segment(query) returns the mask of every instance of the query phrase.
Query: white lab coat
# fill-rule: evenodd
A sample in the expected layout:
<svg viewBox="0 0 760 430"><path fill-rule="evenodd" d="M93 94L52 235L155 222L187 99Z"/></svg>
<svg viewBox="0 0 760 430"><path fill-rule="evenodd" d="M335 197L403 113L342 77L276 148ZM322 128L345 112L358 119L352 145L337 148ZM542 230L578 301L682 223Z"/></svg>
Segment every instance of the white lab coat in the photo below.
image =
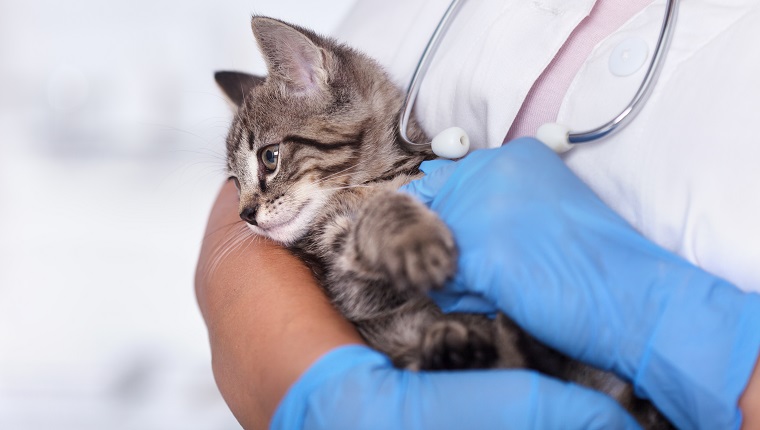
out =
<svg viewBox="0 0 760 430"><path fill-rule="evenodd" d="M760 291L760 138L757 133L760 113L760 0L682 0L673 42L657 86L643 111L626 129L604 141L578 147L565 156L565 161L602 199L649 238L711 272L724 277L744 290ZM590 12L596 0L478 0L465 3L441 46L420 91L416 111L430 135L455 124L467 129L475 148L500 146L530 89L579 22ZM420 53L450 0L358 1L335 36L377 58L402 86L406 87ZM597 46L579 72L564 99L558 120L575 130L598 126L613 117L625 106L639 86L648 62L638 72L623 78L610 72L609 59L614 48L631 37L646 40L651 57L664 13L665 0L656 0Z"/></svg>

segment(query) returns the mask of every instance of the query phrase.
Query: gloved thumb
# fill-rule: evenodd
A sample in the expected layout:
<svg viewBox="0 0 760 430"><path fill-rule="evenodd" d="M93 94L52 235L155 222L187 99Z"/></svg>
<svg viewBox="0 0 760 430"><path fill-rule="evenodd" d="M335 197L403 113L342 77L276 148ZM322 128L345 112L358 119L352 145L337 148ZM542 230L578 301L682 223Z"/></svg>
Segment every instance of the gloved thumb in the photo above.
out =
<svg viewBox="0 0 760 430"><path fill-rule="evenodd" d="M454 171L457 166L456 162L449 160L431 160L421 163L420 168L426 175L422 178L411 182L401 187L399 191L405 192L413 196L425 204L429 205Z"/></svg>

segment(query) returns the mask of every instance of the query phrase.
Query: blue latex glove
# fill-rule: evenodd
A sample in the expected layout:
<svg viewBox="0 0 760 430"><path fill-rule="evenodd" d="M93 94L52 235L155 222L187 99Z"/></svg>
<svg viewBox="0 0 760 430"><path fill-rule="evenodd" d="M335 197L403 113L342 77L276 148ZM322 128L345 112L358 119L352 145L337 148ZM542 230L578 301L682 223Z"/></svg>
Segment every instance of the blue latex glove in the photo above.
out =
<svg viewBox="0 0 760 430"><path fill-rule="evenodd" d="M705 272L647 240L598 199L596 195L570 171L554 153L535 139L519 139L501 148L474 152L461 161L422 164L427 176L404 188L427 204L452 228L460 250L459 274L447 289L444 305L450 310L489 310L467 296L467 301L458 301L460 295L474 295L494 305L543 342L572 357L615 372L633 382L638 395L648 398L679 428L737 428L742 418L736 404L746 385L760 350L760 295L741 293L736 287Z"/></svg>
<svg viewBox="0 0 760 430"><path fill-rule="evenodd" d="M272 420L271 428L284 430L303 429L347 430L464 429L637 429L637 425L617 403L600 393L524 370L499 370L456 372L413 372L396 369L384 355L363 346L346 346L332 351L321 358L292 386L279 406Z"/></svg>

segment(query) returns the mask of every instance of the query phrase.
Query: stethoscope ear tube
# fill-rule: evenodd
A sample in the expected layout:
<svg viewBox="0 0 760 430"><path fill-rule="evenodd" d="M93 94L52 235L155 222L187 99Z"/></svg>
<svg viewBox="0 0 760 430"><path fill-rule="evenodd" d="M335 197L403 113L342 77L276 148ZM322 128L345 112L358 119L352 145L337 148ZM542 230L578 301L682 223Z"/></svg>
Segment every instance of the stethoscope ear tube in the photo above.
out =
<svg viewBox="0 0 760 430"><path fill-rule="evenodd" d="M649 98L660 75L666 54L670 46L674 29L680 0L668 0L664 17L660 32L653 56L641 85L630 102L616 117L604 124L591 130L580 132L567 132L567 139L568 145L590 142L604 138L620 130L629 124L641 110ZM537 135L538 140L543 140Z"/></svg>
<svg viewBox="0 0 760 430"><path fill-rule="evenodd" d="M399 119L399 133L403 144L409 152L415 152L415 146L425 146L430 143L416 143L411 141L407 134L409 120L423 78L427 71L435 53L450 25L453 18L460 8L463 0L453 0L448 7L430 38L419 60L411 79L402 108ZM451 147L443 150L444 153L458 154L462 150L456 146L462 146L451 140L442 137L437 145L432 149L439 157L452 158L436 152L436 148L440 148L444 147L443 141L450 142ZM466 138L467 150L459 156L454 158L459 158L465 155L469 149L469 138ZM446 129L440 134L442 135L451 129Z"/></svg>
<svg viewBox="0 0 760 430"><path fill-rule="evenodd" d="M596 128L581 132L571 132L568 126L554 123L543 124L538 130L536 138L544 143L558 153L565 152L577 144L598 140L617 132L628 124L642 109L652 92L663 65L666 53L671 43L679 4L679 0L668 0L664 17L654 54L641 85L630 102L623 111L610 121ZM428 145L428 143L416 143L411 141L407 134L409 119L423 78L444 35L464 0L452 0L431 37L416 67L409 85L399 119L399 133L403 144L409 152L414 152L416 147ZM440 157L449 158L460 158L469 151L469 138L462 128L453 127L440 133L430 145L434 153Z"/></svg>

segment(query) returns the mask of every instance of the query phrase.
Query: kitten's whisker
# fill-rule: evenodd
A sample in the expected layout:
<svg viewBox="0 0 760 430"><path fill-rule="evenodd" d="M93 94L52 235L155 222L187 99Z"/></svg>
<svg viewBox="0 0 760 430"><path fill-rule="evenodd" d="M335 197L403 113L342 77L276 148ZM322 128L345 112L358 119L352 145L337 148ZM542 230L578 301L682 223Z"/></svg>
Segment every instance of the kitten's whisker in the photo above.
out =
<svg viewBox="0 0 760 430"><path fill-rule="evenodd" d="M246 229L244 224L242 220L238 220L220 227L214 231L207 234L207 237L213 234L219 233L222 229L226 229L226 231L222 233L231 235L225 239L218 247L219 248L225 247L231 242L235 240L240 234L244 233Z"/></svg>
<svg viewBox="0 0 760 430"><path fill-rule="evenodd" d="M237 243L244 236L241 234L236 234L229 238L223 243L219 244L216 248L212 253L213 257L210 265L209 274L213 274L221 264L221 263L229 253L230 251Z"/></svg>
<svg viewBox="0 0 760 430"><path fill-rule="evenodd" d="M250 240L247 240L245 247L239 252L243 253L247 252L248 249L251 244L261 241L261 237L255 234L250 234L249 237Z"/></svg>
<svg viewBox="0 0 760 430"><path fill-rule="evenodd" d="M351 174L345 174L337 176L330 178L311 183L314 185L318 185L322 184L327 181L331 181L334 182L339 183L340 180L344 179L351 178ZM349 182L351 181L347 181L345 182Z"/></svg>
<svg viewBox="0 0 760 430"><path fill-rule="evenodd" d="M326 176L315 182L315 184L318 184L325 181L326 180L333 178L337 175L347 172L347 171L355 168L359 166L355 164L355 165L350 166L347 168L337 172L331 174Z"/></svg>
<svg viewBox="0 0 760 430"><path fill-rule="evenodd" d="M207 145L215 144L205 137L197 133L179 127L166 124L160 124L148 122L143 122L140 124L149 127L154 127L156 128L187 135L195 138L201 141Z"/></svg>
<svg viewBox="0 0 760 430"><path fill-rule="evenodd" d="M252 244L259 242L262 238L258 235L247 229L248 230L244 237L238 243L236 249L232 252L237 252L242 254L246 252Z"/></svg>
<svg viewBox="0 0 760 430"><path fill-rule="evenodd" d="M230 229L240 226L244 226L242 219L239 219L234 221L227 224L223 225L216 229L212 231L207 233L204 238L204 240L210 236L220 232L223 228Z"/></svg>
<svg viewBox="0 0 760 430"><path fill-rule="evenodd" d="M214 249L212 253L213 257L209 265L208 274L211 275L216 272L226 258L241 248L244 243L248 241L257 238L252 232L241 223L240 222L238 230ZM236 222L233 226L238 226Z"/></svg>
<svg viewBox="0 0 760 430"><path fill-rule="evenodd" d="M301 196L310 193L314 191L310 189L298 188L291 194L294 196ZM323 178L321 181L311 182L311 185L318 185L324 182L329 179L337 179L341 177L349 177L348 173L340 176L334 176L331 178ZM297 183L293 183L288 185L283 194L287 194L293 190L296 185L300 185ZM342 172L337 172L340 173Z"/></svg>
<svg viewBox="0 0 760 430"><path fill-rule="evenodd" d="M373 187L370 185L366 185L357 184L353 185L350 185L337 187L322 189L324 191L335 191L344 189L361 188L369 188Z"/></svg>

